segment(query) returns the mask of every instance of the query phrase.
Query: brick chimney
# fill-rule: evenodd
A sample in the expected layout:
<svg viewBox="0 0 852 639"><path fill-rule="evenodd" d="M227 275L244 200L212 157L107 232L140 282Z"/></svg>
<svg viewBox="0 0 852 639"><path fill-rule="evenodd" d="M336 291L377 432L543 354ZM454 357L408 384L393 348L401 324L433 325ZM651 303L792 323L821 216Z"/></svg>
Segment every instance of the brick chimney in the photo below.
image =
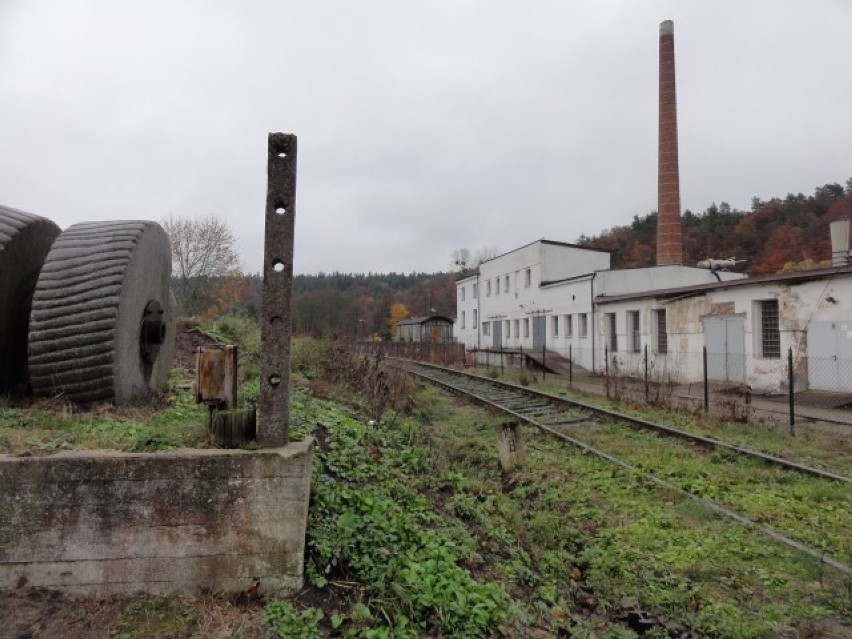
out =
<svg viewBox="0 0 852 639"><path fill-rule="evenodd" d="M682 264L682 238L680 212L678 149L673 22L669 20L660 23L659 50L659 131L658 154L658 217L657 240L657 265Z"/></svg>

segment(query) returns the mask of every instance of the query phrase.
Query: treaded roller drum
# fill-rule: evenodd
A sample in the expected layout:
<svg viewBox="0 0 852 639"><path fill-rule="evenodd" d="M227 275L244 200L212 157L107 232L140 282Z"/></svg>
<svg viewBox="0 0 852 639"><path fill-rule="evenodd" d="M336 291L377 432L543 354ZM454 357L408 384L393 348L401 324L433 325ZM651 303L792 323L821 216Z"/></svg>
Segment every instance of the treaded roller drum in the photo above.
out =
<svg viewBox="0 0 852 639"><path fill-rule="evenodd" d="M27 341L28 321L32 296L40 270L53 242L60 233L60 226L45 218L0 205L0 392L5 392L26 383Z"/></svg>
<svg viewBox="0 0 852 639"><path fill-rule="evenodd" d="M29 371L33 392L42 396L61 393L80 403L107 400L123 401L162 390L165 386L174 351L175 317L173 298L170 291L171 255L168 237L158 224L147 221L84 222L70 227L58 237L48 255L35 289L29 327Z"/></svg>

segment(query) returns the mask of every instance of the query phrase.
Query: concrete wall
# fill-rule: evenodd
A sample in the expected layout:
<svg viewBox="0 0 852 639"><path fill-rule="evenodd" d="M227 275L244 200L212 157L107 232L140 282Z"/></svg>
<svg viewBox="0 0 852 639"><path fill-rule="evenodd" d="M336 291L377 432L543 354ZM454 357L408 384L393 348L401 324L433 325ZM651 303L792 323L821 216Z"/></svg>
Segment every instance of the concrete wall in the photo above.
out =
<svg viewBox="0 0 852 639"><path fill-rule="evenodd" d="M136 592L193 594L204 588L225 592L245 591L254 576L260 579L262 593L280 595L292 594L302 586L304 544L310 485L313 443L311 439L278 449L255 451L227 450L194 450L155 454L134 454L110 452L76 452L36 458L0 457L0 590L26 586L56 588L71 593L105 595Z"/></svg>
<svg viewBox="0 0 852 639"><path fill-rule="evenodd" d="M677 265L601 271L596 274L595 295L611 296L648 291L648 292L693 285L710 284L719 282L711 270ZM723 281L744 279L746 274L719 271L718 276Z"/></svg>
<svg viewBox="0 0 852 639"><path fill-rule="evenodd" d="M618 358L628 370L640 371L642 354L628 352L627 311L639 311L641 349L648 343L650 352L656 358L658 369L678 370L682 381L698 381L702 379L701 354L705 342L702 318L709 316L742 316L745 335L744 346L746 361L745 382L757 390L782 391L786 383L787 351L792 348L796 364L797 386L807 387L807 329L810 322L835 322L852 324L852 274L841 273L831 277L799 282L774 281L758 282L728 288L722 287L700 294L663 302L655 300L651 291L648 297L597 304L595 315L595 338L599 348L595 358L597 369L602 369L606 327L605 313L615 313L619 347ZM780 358L762 358L760 350L760 317L755 313L760 300L774 300L779 301ZM655 352L654 326L652 313L653 309L667 309L668 355L658 356Z"/></svg>

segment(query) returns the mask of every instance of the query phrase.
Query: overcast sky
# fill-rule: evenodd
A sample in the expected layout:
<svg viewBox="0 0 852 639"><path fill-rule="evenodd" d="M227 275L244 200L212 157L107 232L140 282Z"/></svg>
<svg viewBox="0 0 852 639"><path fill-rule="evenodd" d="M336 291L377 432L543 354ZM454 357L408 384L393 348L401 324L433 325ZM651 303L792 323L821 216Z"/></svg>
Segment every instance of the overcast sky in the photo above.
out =
<svg viewBox="0 0 852 639"><path fill-rule="evenodd" d="M428 272L447 269L452 249L494 247L502 252L541 237L570 242L656 210L657 67L659 22L672 18L675 28L682 207L698 212L721 200L748 211L752 197L781 196L852 178L852 0L532 0L369 0L145 0L0 0L0 203L48 217L64 228L81 221L215 215L228 222L237 237L245 271L261 270L268 131L294 132L299 137L295 272Z"/></svg>

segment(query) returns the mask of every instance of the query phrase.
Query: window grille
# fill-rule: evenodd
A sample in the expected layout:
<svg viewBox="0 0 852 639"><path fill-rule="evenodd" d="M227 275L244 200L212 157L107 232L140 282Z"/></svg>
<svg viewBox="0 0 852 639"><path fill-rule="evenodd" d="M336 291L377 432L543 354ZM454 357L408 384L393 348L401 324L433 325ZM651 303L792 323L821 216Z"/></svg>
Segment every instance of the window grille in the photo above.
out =
<svg viewBox="0 0 852 639"><path fill-rule="evenodd" d="M763 357L770 358L780 358L781 354L780 343L779 315L778 300L767 300L760 302L761 320L761 344Z"/></svg>
<svg viewBox="0 0 852 639"><path fill-rule="evenodd" d="M618 350L617 336L616 327L617 329L616 318L616 313L607 313L606 315L607 335L607 345L610 352L614 352Z"/></svg>
<svg viewBox="0 0 852 639"><path fill-rule="evenodd" d="M573 337L573 328L572 315L568 314L570 315L565 315L565 331L566 337Z"/></svg>
<svg viewBox="0 0 852 639"><path fill-rule="evenodd" d="M630 334L630 347L633 352L640 352L641 348L641 343L639 325L639 311L628 311L627 316Z"/></svg>
<svg viewBox="0 0 852 639"><path fill-rule="evenodd" d="M559 335L559 317L555 315L552 318L552 333L554 337L558 337Z"/></svg>
<svg viewBox="0 0 852 639"><path fill-rule="evenodd" d="M588 334L588 318L586 313L580 313L579 316L579 334L580 338L586 338Z"/></svg>
<svg viewBox="0 0 852 639"><path fill-rule="evenodd" d="M656 318L656 329L657 353L667 353L667 341L666 318L666 309L661 309L654 311Z"/></svg>

